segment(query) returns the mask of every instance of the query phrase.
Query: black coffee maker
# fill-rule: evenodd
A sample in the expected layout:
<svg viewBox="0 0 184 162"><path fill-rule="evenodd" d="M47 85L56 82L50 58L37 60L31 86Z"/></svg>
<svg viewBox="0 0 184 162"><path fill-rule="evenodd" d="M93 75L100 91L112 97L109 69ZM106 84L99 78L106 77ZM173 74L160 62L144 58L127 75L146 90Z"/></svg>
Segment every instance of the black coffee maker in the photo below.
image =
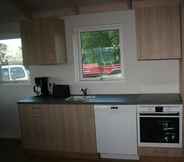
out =
<svg viewBox="0 0 184 162"><path fill-rule="evenodd" d="M48 77L36 77L35 80L35 84L33 88L33 89L37 96L49 96L48 83Z"/></svg>

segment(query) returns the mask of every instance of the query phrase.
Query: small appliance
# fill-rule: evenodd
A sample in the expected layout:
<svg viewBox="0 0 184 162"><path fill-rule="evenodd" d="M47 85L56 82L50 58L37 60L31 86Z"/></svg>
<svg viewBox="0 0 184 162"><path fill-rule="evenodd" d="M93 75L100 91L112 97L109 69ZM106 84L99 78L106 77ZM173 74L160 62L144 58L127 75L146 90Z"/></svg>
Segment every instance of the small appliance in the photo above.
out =
<svg viewBox="0 0 184 162"><path fill-rule="evenodd" d="M53 87L53 91L52 95L55 97L65 98L70 97L70 90L69 85L64 85L54 84Z"/></svg>
<svg viewBox="0 0 184 162"><path fill-rule="evenodd" d="M48 83L48 77L36 77L35 80L35 84L33 88L33 89L37 96L49 96Z"/></svg>

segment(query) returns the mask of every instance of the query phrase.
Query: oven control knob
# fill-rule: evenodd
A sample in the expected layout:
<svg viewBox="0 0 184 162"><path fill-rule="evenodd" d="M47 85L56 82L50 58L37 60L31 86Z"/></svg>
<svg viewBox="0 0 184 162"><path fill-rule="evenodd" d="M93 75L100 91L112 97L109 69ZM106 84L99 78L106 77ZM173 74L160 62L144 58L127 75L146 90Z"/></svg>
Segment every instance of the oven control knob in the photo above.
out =
<svg viewBox="0 0 184 162"><path fill-rule="evenodd" d="M164 137L166 144L169 140L168 137L166 137L168 136Z"/></svg>
<svg viewBox="0 0 184 162"><path fill-rule="evenodd" d="M163 106L155 106L155 112L163 112Z"/></svg>

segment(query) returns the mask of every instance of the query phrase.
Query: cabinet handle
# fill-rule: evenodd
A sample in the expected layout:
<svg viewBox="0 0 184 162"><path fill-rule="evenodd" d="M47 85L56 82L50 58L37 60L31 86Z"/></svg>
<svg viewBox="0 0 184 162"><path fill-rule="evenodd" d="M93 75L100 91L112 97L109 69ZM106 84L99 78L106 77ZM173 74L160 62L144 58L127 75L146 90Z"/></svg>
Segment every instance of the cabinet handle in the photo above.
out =
<svg viewBox="0 0 184 162"><path fill-rule="evenodd" d="M42 117L38 114L33 114L32 117L35 118L39 118Z"/></svg>
<svg viewBox="0 0 184 162"><path fill-rule="evenodd" d="M32 110L32 117L36 117L34 118L40 117L41 112L40 111L40 107L33 107Z"/></svg>
<svg viewBox="0 0 184 162"><path fill-rule="evenodd" d="M40 107L32 107L32 110L40 110Z"/></svg>
<svg viewBox="0 0 184 162"><path fill-rule="evenodd" d="M111 110L117 110L119 108L117 106L113 106L112 105Z"/></svg>
<svg viewBox="0 0 184 162"><path fill-rule="evenodd" d="M33 109L32 107L32 112L40 112L41 108L40 110L40 107L34 107Z"/></svg>

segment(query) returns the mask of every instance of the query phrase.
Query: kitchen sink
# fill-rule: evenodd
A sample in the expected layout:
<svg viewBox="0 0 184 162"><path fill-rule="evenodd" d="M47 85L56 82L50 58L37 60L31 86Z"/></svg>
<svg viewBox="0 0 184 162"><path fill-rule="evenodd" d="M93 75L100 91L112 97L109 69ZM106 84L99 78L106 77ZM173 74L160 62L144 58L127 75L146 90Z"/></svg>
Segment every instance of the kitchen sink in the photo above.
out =
<svg viewBox="0 0 184 162"><path fill-rule="evenodd" d="M65 101L70 102L90 102L90 101L95 99L97 97L95 96L71 96L67 98L66 97Z"/></svg>

